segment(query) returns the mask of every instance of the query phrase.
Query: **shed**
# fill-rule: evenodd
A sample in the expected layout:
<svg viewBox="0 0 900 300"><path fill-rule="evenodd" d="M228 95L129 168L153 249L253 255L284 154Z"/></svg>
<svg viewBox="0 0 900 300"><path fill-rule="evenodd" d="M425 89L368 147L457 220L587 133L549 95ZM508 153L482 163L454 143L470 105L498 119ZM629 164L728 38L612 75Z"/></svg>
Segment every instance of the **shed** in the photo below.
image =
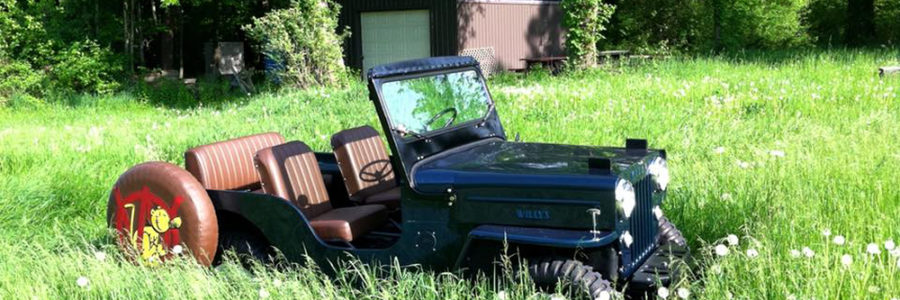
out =
<svg viewBox="0 0 900 300"><path fill-rule="evenodd" d="M481 53L483 57L475 57L493 71L519 69L526 67L521 58L563 55L564 31L561 24L562 14L558 0L337 0L342 5L340 19L341 27L349 27L352 36L345 44L345 59L348 66L365 70L375 65L397 61L424 57Z"/></svg>

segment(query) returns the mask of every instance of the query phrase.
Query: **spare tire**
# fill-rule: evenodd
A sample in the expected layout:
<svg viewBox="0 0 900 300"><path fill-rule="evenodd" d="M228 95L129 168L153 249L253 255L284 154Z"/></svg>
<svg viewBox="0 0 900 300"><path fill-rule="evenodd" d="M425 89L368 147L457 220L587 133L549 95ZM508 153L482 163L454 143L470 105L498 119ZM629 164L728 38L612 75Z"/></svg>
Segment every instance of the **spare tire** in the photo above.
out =
<svg viewBox="0 0 900 300"><path fill-rule="evenodd" d="M108 227L117 231L117 241L121 249L137 262L154 265L182 252L191 254L202 265L210 265L215 255L218 238L218 224L214 208L205 188L187 171L175 165L164 162L149 162L134 166L119 177L113 188L108 201L107 210Z"/></svg>

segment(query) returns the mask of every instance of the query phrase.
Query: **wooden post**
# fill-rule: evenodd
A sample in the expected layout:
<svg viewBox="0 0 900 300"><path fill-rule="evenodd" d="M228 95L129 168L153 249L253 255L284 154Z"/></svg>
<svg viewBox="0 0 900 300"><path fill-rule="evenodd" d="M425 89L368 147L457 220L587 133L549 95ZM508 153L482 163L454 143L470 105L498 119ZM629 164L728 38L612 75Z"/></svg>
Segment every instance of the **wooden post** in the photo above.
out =
<svg viewBox="0 0 900 300"><path fill-rule="evenodd" d="M889 75L900 73L900 66L887 66L879 68L879 75L882 77Z"/></svg>

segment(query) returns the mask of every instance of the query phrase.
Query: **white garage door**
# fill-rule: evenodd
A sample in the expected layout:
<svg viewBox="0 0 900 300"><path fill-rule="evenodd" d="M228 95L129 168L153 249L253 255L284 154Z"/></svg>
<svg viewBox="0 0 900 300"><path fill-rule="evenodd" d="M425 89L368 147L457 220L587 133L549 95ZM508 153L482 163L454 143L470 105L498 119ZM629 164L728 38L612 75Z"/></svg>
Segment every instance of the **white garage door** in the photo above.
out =
<svg viewBox="0 0 900 300"><path fill-rule="evenodd" d="M410 59L422 58L431 56L430 49L430 27L428 10L406 10L402 11L368 12L361 13L361 36L363 60L363 76L372 66Z"/></svg>

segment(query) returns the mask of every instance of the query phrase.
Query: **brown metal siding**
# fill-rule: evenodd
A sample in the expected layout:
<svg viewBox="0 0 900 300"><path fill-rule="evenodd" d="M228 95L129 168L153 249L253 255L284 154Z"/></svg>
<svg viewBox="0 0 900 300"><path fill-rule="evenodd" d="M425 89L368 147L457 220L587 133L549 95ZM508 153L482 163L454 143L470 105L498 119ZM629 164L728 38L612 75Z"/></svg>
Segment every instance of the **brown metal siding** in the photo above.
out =
<svg viewBox="0 0 900 300"><path fill-rule="evenodd" d="M457 27L456 0L433 0L429 1L403 0L344 0L339 2L342 6L339 20L341 27L350 26L351 36L345 43L344 51L346 64L358 70L362 65L362 50L360 28L360 14L363 12L428 9L430 13L430 24L431 56L457 55L458 44L457 39Z"/></svg>
<svg viewBox="0 0 900 300"><path fill-rule="evenodd" d="M495 56L501 68L508 69L520 69L526 67L520 59L528 57L549 56L560 56L565 55L563 44L564 40L564 31L561 24L562 12L558 2L548 1L501 1L470 0L458 2L458 34L460 50L472 48L494 47Z"/></svg>

